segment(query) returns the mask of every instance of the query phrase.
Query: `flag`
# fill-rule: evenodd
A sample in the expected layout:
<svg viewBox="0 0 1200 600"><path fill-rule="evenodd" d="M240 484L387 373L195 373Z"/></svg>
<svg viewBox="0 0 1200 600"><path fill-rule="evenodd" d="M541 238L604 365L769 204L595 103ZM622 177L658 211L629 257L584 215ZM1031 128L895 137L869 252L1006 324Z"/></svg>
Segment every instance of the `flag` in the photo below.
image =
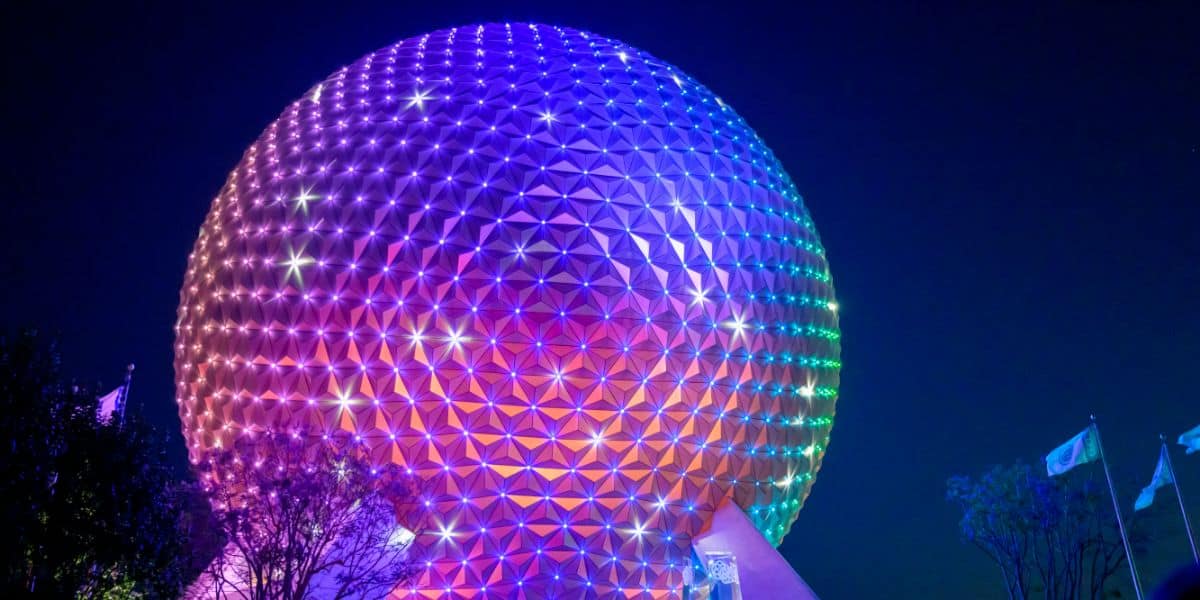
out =
<svg viewBox="0 0 1200 600"><path fill-rule="evenodd" d="M1180 435L1178 439L1179 444L1187 447L1187 454L1191 454L1195 452L1200 452L1200 426L1198 426Z"/></svg>
<svg viewBox="0 0 1200 600"><path fill-rule="evenodd" d="M1161 449L1157 466L1151 481L1149 485L1143 488L1135 503L1134 510L1141 510L1148 507L1152 504L1157 488L1174 483L1174 478L1165 454L1167 451L1165 444Z"/></svg>
<svg viewBox="0 0 1200 600"><path fill-rule="evenodd" d="M1094 424L1048 454L1045 458L1048 474L1052 476L1059 475L1079 465L1094 461L1100 457L1100 450Z"/></svg>
<svg viewBox="0 0 1200 600"><path fill-rule="evenodd" d="M102 422L106 423L110 421L113 414L117 409L120 401L124 386L120 386L108 394L99 398L98 402L97 419Z"/></svg>

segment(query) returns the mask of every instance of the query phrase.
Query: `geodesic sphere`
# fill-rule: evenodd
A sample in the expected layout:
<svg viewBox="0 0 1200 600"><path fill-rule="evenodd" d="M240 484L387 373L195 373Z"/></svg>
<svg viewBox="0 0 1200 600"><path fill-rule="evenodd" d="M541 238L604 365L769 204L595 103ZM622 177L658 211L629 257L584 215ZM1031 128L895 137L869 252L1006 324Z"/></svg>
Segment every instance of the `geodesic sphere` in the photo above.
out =
<svg viewBox="0 0 1200 600"><path fill-rule="evenodd" d="M401 463L423 482L429 527L418 536L430 563L417 580L397 593L425 596L560 597L670 596L678 593L693 537L723 497L731 496L774 544L787 532L812 484L830 433L840 365L838 319L824 251L798 192L768 148L722 99L676 68L630 46L577 30L530 24L495 24L438 31L386 47L336 72L297 100L248 149L213 204L189 260L178 315L175 369L180 417L193 460L239 436L269 430L320 436L344 430L376 461Z"/></svg>

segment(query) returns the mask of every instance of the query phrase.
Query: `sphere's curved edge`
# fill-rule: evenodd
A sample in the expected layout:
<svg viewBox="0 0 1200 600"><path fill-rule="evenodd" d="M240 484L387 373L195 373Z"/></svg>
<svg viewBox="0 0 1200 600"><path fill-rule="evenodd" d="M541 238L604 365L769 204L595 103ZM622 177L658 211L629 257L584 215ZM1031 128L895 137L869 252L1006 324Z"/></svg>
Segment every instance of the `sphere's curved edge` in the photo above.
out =
<svg viewBox="0 0 1200 600"><path fill-rule="evenodd" d="M382 48L334 72L288 106L250 145L214 200L189 259L177 315L176 374L180 419L191 456L270 428L350 436L373 461L400 463L430 485L423 498L439 522L421 537L435 557L413 592L470 588L499 577L498 595L536 583L546 589L677 590L690 540L724 497L732 497L773 545L782 541L812 488L832 431L841 363L836 298L823 245L795 185L770 149L733 109L688 74L631 46L572 28L485 25L441 30Z"/></svg>

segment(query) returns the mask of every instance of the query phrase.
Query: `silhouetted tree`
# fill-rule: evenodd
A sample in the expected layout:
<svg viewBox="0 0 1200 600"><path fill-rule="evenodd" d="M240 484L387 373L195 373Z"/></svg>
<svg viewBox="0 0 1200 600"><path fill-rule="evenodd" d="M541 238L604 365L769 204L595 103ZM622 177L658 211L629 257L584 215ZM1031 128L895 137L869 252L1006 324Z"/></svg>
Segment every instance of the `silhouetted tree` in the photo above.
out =
<svg viewBox="0 0 1200 600"><path fill-rule="evenodd" d="M305 436L277 435L243 438L230 449L214 452L204 466L216 518L228 542L225 552L211 565L196 595L230 598L299 600L306 598L381 598L416 574L418 562L413 553L413 530L420 512L413 500L412 482L395 465L373 470L351 443L336 448L326 443L306 444Z"/></svg>
<svg viewBox="0 0 1200 600"><path fill-rule="evenodd" d="M76 411L88 402L87 392L65 382L60 373L60 359L55 346L39 340L35 332L29 331L0 339L0 430L4 443L4 460L0 462L0 500L4 507L3 516L11 543L2 544L6 596L29 590L36 582L37 571L43 567L45 553L44 516L55 487L57 458L64 452L68 426Z"/></svg>
<svg viewBox="0 0 1200 600"><path fill-rule="evenodd" d="M996 466L978 478L959 476L947 480L947 499L963 511L959 529L963 539L979 548L999 566L1009 598L1090 599L1120 596L1106 582L1125 565L1125 557L1106 484L1063 476L1051 478L1030 466L1019 463L1011 466ZM1144 540L1135 533L1134 539L1140 546Z"/></svg>
<svg viewBox="0 0 1200 600"><path fill-rule="evenodd" d="M0 499L7 532L3 544L6 596L33 594L46 597L121 598L177 597L183 583L197 572L189 571L184 509L189 490L167 458L165 436L131 414L123 427L97 422L95 388L78 385L64 378L55 346L28 332L0 339L0 435L4 441L4 459L0 465Z"/></svg>

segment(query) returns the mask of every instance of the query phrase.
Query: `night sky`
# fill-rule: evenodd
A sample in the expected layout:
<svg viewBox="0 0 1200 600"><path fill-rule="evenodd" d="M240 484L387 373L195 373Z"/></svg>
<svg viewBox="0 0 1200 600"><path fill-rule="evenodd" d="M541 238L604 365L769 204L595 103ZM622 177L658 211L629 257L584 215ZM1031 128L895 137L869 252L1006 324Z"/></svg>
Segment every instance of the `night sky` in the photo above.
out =
<svg viewBox="0 0 1200 600"><path fill-rule="evenodd" d="M845 368L832 443L812 494L781 550L824 598L991 598L1001 594L998 572L978 551L957 541L956 514L943 498L946 477L1020 459L1033 462L1098 417L1126 509L1153 472L1158 432L1176 435L1200 421L1200 97L1200 9L1181 4L1108 3L994 8L879 6L843 10L756 7L744 1L717 5L562 1L538 7L495 1L373 5L345 2L275 8L207 5L192 8L20 7L3 6L3 201L0 310L4 330L30 325L61 336L69 372L115 387L127 362L137 362L132 402L166 428L177 432L172 382L172 328L185 261L211 200L245 148L286 105L330 72L372 50L430 30L485 21L536 21L580 28L630 43L684 69L732 105L774 150L804 195L828 251L841 307ZM1167 534L1151 547L1143 569L1151 584L1188 552L1181 536ZM1176 453L1176 467L1195 520L1200 518L1200 457ZM1166 495L1151 511L1167 530L1179 528Z"/></svg>

